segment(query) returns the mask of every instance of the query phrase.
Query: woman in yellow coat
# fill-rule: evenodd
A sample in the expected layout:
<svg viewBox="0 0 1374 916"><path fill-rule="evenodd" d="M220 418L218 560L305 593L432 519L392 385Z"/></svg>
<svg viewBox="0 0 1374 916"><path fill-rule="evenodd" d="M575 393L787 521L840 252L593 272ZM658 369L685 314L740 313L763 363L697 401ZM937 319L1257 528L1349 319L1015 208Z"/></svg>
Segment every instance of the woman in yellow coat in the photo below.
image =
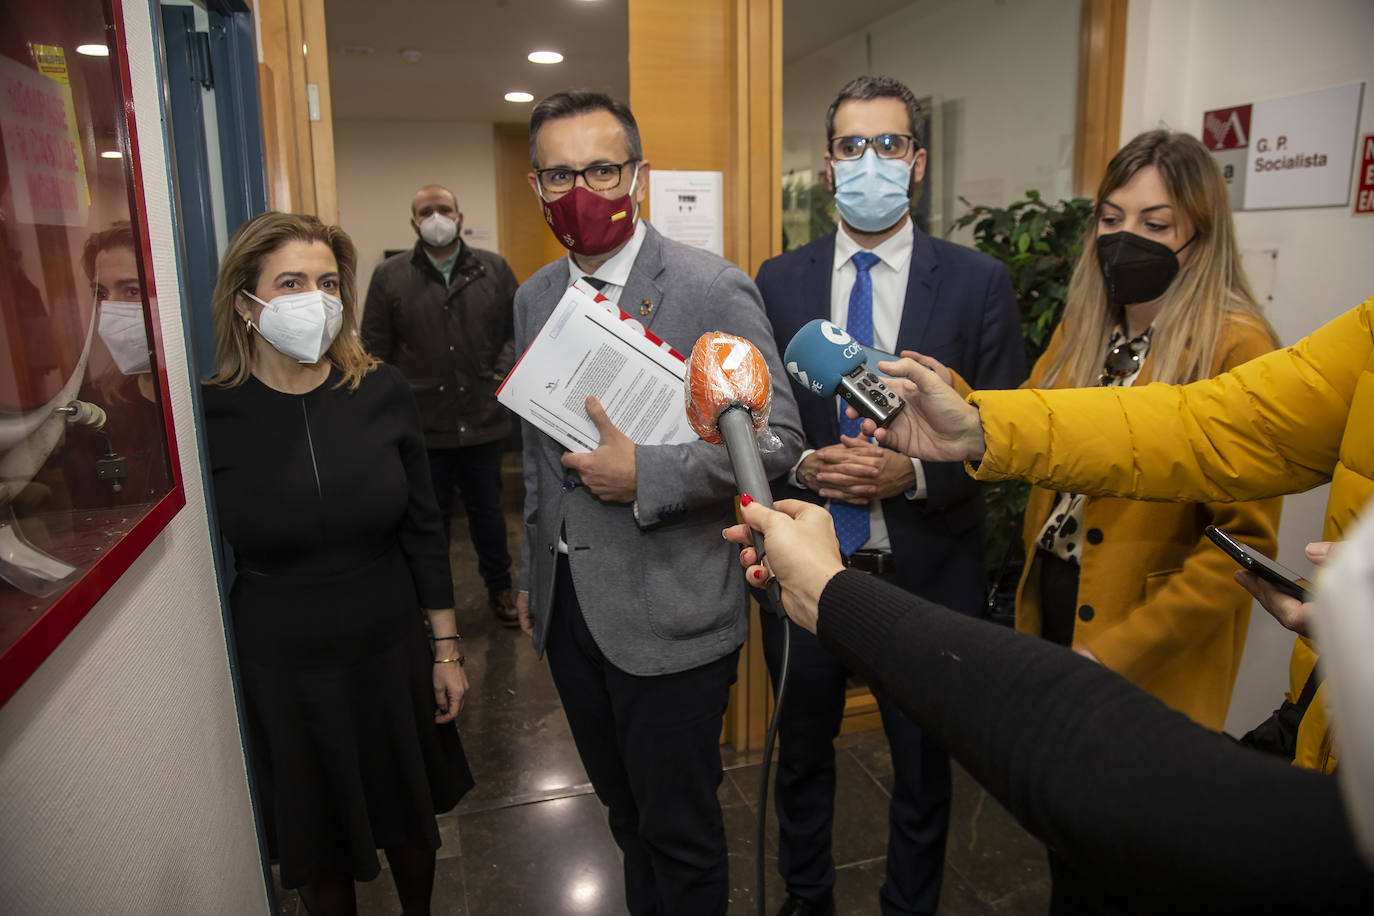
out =
<svg viewBox="0 0 1374 916"><path fill-rule="evenodd" d="M1341 541L1374 498L1374 301L1373 297L1284 350L1268 353L1222 375L1183 386L1152 385L1129 390L979 391L964 398L921 361L881 362L878 367L903 379L892 383L909 403L889 429L877 430L866 420L863 429L887 446L927 461L978 461L975 476L983 480L1021 479L1040 485L1095 494L1160 500L1241 501L1302 492L1330 482L1323 533L1325 541ZM1325 715L1324 686L1319 689L1299 723L1294 764L1330 773L1338 759ZM1316 647L1307 636L1299 636L1290 663L1290 699L1298 696L1316 661Z"/></svg>
<svg viewBox="0 0 1374 916"><path fill-rule="evenodd" d="M1275 553L1280 499L1241 503L1164 503L1082 495L1036 487L1030 495L1025 518L1026 563L1016 601L1016 627L1068 646L1112 669L1204 726L1219 730L1224 722L1246 639L1252 597L1231 579L1236 564L1203 535L1212 524L1270 556ZM1278 339L1255 302L1239 262L1225 182L1210 153L1191 135L1156 130L1139 135L1115 154L1098 189L1094 224L1071 282L1064 317L1024 388L1054 388L1143 385L1152 381L1183 383L1218 374L1273 349Z"/></svg>

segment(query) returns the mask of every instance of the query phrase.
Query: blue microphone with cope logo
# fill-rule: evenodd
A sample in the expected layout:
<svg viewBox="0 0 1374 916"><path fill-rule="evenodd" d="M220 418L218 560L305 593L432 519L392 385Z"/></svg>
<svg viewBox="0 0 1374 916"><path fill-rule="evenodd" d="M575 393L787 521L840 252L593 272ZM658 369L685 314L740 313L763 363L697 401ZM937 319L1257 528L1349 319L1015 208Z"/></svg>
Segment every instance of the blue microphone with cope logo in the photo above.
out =
<svg viewBox="0 0 1374 916"><path fill-rule="evenodd" d="M832 397L837 393L862 416L872 420L880 427L887 426L904 405L904 401L867 366L868 359L897 359L893 355L874 350L858 342L842 328L825 319L815 319L801 328L787 345L783 360L787 372L804 389L819 397Z"/></svg>

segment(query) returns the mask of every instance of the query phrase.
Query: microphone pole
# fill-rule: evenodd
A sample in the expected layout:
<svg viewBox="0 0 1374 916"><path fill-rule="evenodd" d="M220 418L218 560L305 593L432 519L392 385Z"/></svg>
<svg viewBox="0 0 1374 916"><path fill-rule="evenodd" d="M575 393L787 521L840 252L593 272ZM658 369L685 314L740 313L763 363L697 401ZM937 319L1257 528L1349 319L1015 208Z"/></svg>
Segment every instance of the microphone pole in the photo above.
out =
<svg viewBox="0 0 1374 916"><path fill-rule="evenodd" d="M708 332L698 339L688 360L685 382L688 421L703 440L725 445L738 491L772 509L771 490L756 439L756 430L765 423L770 402L771 384L763 355L747 340L720 332ZM783 641L782 658L775 694L774 708L766 734L760 773L759 802L756 820L756 879L758 914L766 916L765 840L772 755L785 696L790 662L791 629L782 606L780 584L772 577L766 591L775 613L782 618ZM762 563L765 555L762 533L752 532L757 562Z"/></svg>

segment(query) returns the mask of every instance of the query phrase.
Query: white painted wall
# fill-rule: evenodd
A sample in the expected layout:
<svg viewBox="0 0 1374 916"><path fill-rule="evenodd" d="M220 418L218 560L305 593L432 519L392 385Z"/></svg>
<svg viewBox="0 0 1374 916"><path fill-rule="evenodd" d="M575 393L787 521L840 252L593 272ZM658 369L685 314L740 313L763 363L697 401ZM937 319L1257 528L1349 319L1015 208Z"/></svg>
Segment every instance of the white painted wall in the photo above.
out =
<svg viewBox="0 0 1374 916"><path fill-rule="evenodd" d="M268 906L247 789L245 763L230 683L226 643L212 564L180 311L169 194L148 3L124 3L156 284L186 506L0 712L0 899L6 912L27 914L266 913Z"/></svg>
<svg viewBox="0 0 1374 916"><path fill-rule="evenodd" d="M1313 0L1298 4L1281 0L1130 0L1122 120L1122 140L1159 124L1200 135L1203 111L1361 82L1366 82L1360 131L1374 132L1374 63L1367 44L1374 31L1374 5L1366 0ZM1294 341L1374 294L1374 219L1354 216L1350 207L1239 212L1235 217L1241 248L1278 250L1270 317L1286 344ZM1257 606L1227 726L1234 734L1249 729L1278 705L1287 682L1287 660L1293 638ZM1308 571L1301 546L1320 537L1327 487L1286 500L1280 534L1280 561L1296 570Z"/></svg>
<svg viewBox="0 0 1374 916"><path fill-rule="evenodd" d="M337 121L333 122L340 224L357 245L359 256L358 278L360 303L384 250L412 247L417 239L409 224L409 204L417 189L432 182L452 189L464 216L463 239L474 247L497 251L499 242L493 126L486 122Z"/></svg>
<svg viewBox="0 0 1374 916"><path fill-rule="evenodd" d="M939 109L931 172L946 172L937 180L946 191L945 210L947 220L965 212L956 197L964 194L975 204L1005 205L1033 187L1052 200L1071 195L1080 0L923 0L862 27L814 53L785 65L783 75L783 173L822 169L825 143L824 116L837 91L852 78L866 73L891 76L906 83L919 98L934 97Z"/></svg>

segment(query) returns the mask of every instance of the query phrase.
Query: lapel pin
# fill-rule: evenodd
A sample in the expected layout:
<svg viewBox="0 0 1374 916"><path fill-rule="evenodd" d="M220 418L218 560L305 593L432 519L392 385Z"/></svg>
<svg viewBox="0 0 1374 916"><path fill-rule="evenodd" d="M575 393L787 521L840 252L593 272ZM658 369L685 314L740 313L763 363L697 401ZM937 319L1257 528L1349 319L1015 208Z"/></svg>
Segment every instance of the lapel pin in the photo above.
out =
<svg viewBox="0 0 1374 916"><path fill-rule="evenodd" d="M639 314L642 316L648 316L653 311L654 305L650 300L644 299L641 303L639 310Z"/></svg>

